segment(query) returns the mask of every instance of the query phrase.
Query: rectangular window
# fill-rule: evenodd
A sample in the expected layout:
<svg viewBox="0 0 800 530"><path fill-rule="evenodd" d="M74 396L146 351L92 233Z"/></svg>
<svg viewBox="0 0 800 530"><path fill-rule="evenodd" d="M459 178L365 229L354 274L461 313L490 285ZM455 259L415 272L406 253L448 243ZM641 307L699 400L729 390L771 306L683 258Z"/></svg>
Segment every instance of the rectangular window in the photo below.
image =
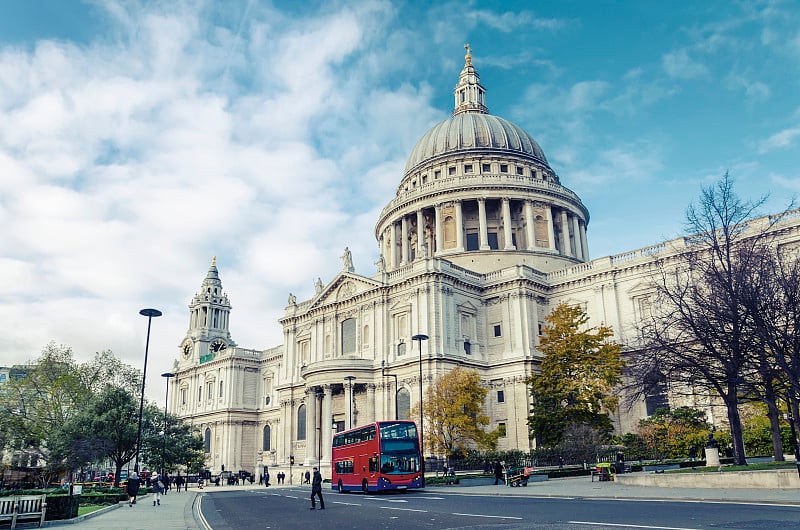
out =
<svg viewBox="0 0 800 530"><path fill-rule="evenodd" d="M206 391L207 399L211 400L213 397L213 382L208 382L207 384Z"/></svg>
<svg viewBox="0 0 800 530"><path fill-rule="evenodd" d="M497 399L498 403L504 403L505 399L504 398L504 391L502 390L498 390L497 393Z"/></svg>
<svg viewBox="0 0 800 530"><path fill-rule="evenodd" d="M185 388L181 388L180 393L181 391L181 405L186 405L187 403L187 389Z"/></svg>
<svg viewBox="0 0 800 530"><path fill-rule="evenodd" d="M485 173L487 173L491 171L491 167L490 164L488 164L484 163L483 165L482 163L482 171Z"/></svg>
<svg viewBox="0 0 800 530"><path fill-rule="evenodd" d="M491 250L498 250L499 248L498 240L498 236L496 232L490 232L487 234L488 244Z"/></svg>
<svg viewBox="0 0 800 530"><path fill-rule="evenodd" d="M500 164L500 172L503 173L507 173L508 171L508 165L506 164Z"/></svg>
<svg viewBox="0 0 800 530"><path fill-rule="evenodd" d="M466 164L464 167L464 172L467 173L473 173L473 165L471 164Z"/></svg>
<svg viewBox="0 0 800 530"><path fill-rule="evenodd" d="M466 233L466 251L472 251L479 250L479 235L476 231L475 233Z"/></svg>
<svg viewBox="0 0 800 530"><path fill-rule="evenodd" d="M423 183L424 185L427 181L427 175L423 175L421 178L422 185Z"/></svg>
<svg viewBox="0 0 800 530"><path fill-rule="evenodd" d="M494 338L495 337L501 337L501 325L499 324L495 324L493 327Z"/></svg>
<svg viewBox="0 0 800 530"><path fill-rule="evenodd" d="M507 433L506 428L506 423L502 422L498 424L498 430L501 438L502 437L506 437Z"/></svg>
<svg viewBox="0 0 800 530"><path fill-rule="evenodd" d="M538 335L540 335L541 337L543 330L543 325L542 323L538 323Z"/></svg>
<svg viewBox="0 0 800 530"><path fill-rule="evenodd" d="M350 318L343 321L341 325L341 331L342 335L341 340L341 354L346 354L355 353L356 349L356 321L354 318Z"/></svg>
<svg viewBox="0 0 800 530"><path fill-rule="evenodd" d="M202 401L202 387L198 387L198 402L201 401Z"/></svg>
<svg viewBox="0 0 800 530"><path fill-rule="evenodd" d="M397 345L397 356L401 356L406 354L406 343L402 342Z"/></svg>
<svg viewBox="0 0 800 530"><path fill-rule="evenodd" d="M517 165L516 170L517 175L523 175L523 171L524 171L522 166L518 166Z"/></svg>
<svg viewBox="0 0 800 530"><path fill-rule="evenodd" d="M434 179L437 180L441 177L441 172L440 170L436 170L434 173Z"/></svg>
<svg viewBox="0 0 800 530"><path fill-rule="evenodd" d="M219 384L219 397L222 398L223 396L223 381L220 381Z"/></svg>
<svg viewBox="0 0 800 530"><path fill-rule="evenodd" d="M456 168L453 166L452 166L448 168L448 175L452 175L451 176L456 174Z"/></svg>

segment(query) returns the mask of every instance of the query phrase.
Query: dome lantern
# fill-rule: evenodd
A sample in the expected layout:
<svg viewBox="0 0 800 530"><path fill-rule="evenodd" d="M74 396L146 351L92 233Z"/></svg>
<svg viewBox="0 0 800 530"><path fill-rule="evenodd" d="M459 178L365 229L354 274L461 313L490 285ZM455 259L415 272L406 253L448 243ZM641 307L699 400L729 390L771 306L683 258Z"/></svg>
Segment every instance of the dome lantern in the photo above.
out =
<svg viewBox="0 0 800 530"><path fill-rule="evenodd" d="M488 109L485 104L485 89L480 83L480 77L472 64L472 58L470 45L467 42L464 46L467 51L465 58L465 63L454 91L455 103L453 116L461 113L470 112L485 114L489 113Z"/></svg>

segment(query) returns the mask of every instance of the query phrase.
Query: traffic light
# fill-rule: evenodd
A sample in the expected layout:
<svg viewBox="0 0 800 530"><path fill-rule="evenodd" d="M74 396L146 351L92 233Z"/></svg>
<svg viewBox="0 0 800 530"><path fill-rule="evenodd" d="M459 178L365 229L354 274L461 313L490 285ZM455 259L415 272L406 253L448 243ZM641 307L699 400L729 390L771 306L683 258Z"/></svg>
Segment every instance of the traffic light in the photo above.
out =
<svg viewBox="0 0 800 530"><path fill-rule="evenodd" d="M290 465L294 465L295 461L294 457L292 454L290 457Z"/></svg>

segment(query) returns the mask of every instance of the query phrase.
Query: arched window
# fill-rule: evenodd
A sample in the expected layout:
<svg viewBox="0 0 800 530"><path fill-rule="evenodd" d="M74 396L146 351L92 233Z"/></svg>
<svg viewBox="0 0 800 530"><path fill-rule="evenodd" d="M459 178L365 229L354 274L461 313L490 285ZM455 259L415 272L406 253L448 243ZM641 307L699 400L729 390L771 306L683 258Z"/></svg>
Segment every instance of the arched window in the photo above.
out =
<svg viewBox="0 0 800 530"><path fill-rule="evenodd" d="M306 440L306 409L305 405L300 405L297 412L297 440Z"/></svg>
<svg viewBox="0 0 800 530"><path fill-rule="evenodd" d="M209 453L211 452L211 430L210 428L206 428L204 435L204 452Z"/></svg>
<svg viewBox="0 0 800 530"><path fill-rule="evenodd" d="M410 419L410 394L408 390L402 387L397 393L397 401L398 419L405 420Z"/></svg>
<svg viewBox="0 0 800 530"><path fill-rule="evenodd" d="M269 451L270 449L269 440L272 433L271 428L270 430L269 425L264 425L264 440L262 444L261 445L261 449L264 451Z"/></svg>

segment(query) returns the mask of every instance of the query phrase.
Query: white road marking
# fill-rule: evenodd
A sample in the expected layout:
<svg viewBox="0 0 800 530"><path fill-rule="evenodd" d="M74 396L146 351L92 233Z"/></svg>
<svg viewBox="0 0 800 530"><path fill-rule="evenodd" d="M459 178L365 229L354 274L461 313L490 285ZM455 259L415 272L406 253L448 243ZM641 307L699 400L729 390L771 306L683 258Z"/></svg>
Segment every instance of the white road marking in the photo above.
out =
<svg viewBox="0 0 800 530"><path fill-rule="evenodd" d="M638 528L652 530L698 530L700 529L685 527L667 527L659 526L637 525L632 524L610 523L579 521L567 521L571 524L589 525L610 527L631 528Z"/></svg>
<svg viewBox="0 0 800 530"><path fill-rule="evenodd" d="M407 508L389 507L385 506L381 506L380 509L394 510L415 512L428 513L428 511L426 510L413 509Z"/></svg>
<svg viewBox="0 0 800 530"><path fill-rule="evenodd" d="M353 503L338 501L332 501L332 503L350 506L361 506L361 504L357 503Z"/></svg>
<svg viewBox="0 0 800 530"><path fill-rule="evenodd" d="M524 519L520 517L508 516L501 516L489 515L479 514L457 513L452 513L452 515L472 517L491 518L507 519L516 520L521 520Z"/></svg>

